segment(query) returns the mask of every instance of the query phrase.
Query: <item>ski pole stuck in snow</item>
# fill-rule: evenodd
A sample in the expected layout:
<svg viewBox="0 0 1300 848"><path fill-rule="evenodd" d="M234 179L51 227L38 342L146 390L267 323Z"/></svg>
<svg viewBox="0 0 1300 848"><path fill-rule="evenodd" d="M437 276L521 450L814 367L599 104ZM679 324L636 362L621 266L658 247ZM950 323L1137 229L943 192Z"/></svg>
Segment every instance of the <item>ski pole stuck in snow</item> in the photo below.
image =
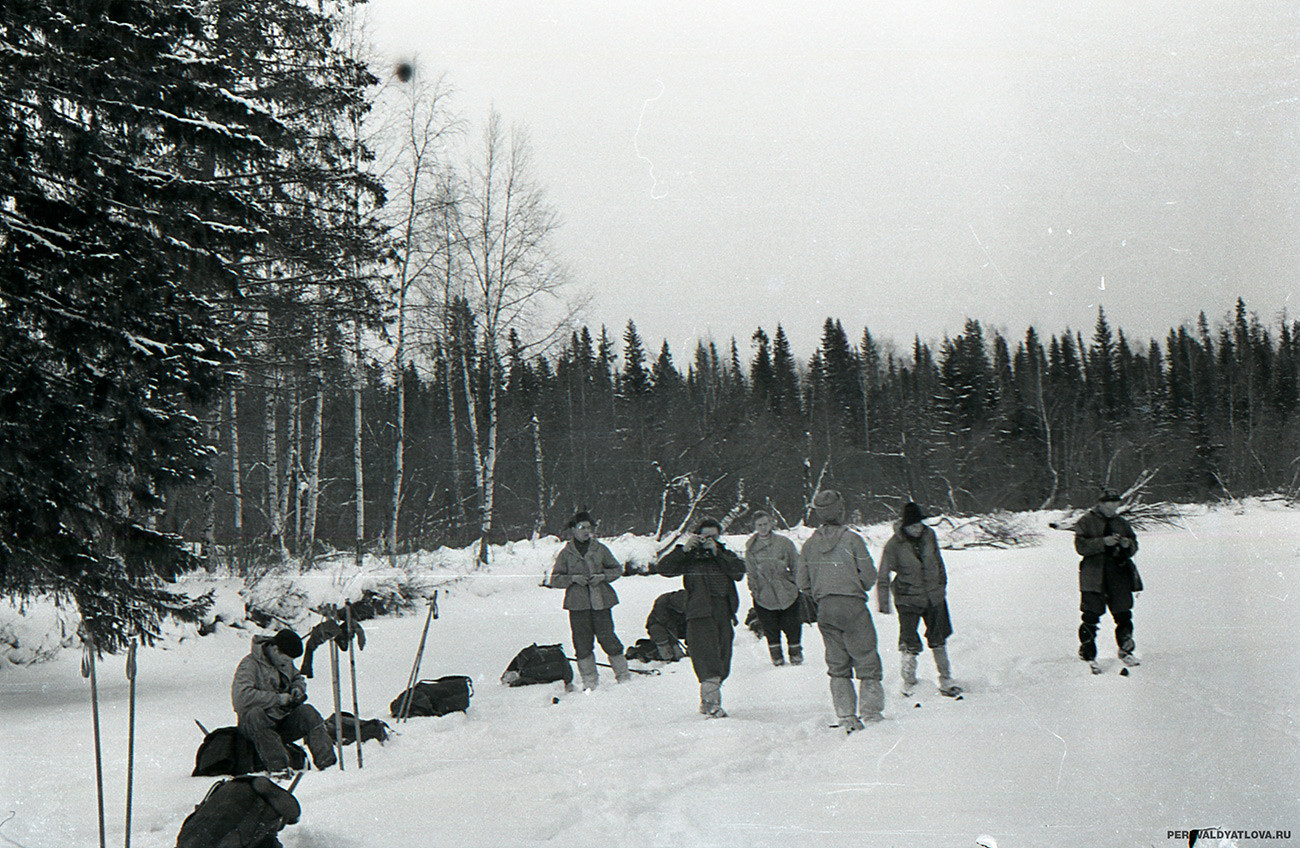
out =
<svg viewBox="0 0 1300 848"><path fill-rule="evenodd" d="M124 847L130 848L131 836L133 776L135 741L136 674L136 657L137 643L134 639L129 646L125 670L129 685L128 720L128 743Z"/></svg>
<svg viewBox="0 0 1300 848"><path fill-rule="evenodd" d="M98 808L99 843L101 848L106 848L106 837L104 813L104 800L102 766L102 753L95 655L95 640L83 622L80 632L83 643L82 676L89 679L91 684L93 727Z"/></svg>
<svg viewBox="0 0 1300 848"><path fill-rule="evenodd" d="M439 613L437 604L438 590L435 590L430 602L427 615L406 689L405 699L399 710L399 714L395 718L400 722L406 721L409 716L411 698L413 689L419 678L419 670L431 621L439 617Z"/></svg>

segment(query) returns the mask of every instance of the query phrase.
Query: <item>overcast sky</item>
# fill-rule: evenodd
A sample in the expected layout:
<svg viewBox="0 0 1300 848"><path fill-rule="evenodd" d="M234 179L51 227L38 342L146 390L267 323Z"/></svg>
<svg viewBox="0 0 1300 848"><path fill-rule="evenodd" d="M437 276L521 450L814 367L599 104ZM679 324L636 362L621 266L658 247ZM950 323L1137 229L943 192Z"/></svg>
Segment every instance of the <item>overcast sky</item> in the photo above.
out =
<svg viewBox="0 0 1300 848"><path fill-rule="evenodd" d="M479 125L493 103L507 121L528 127L539 176L565 223L555 242L576 288L592 295L585 322L616 334L633 318L652 353L666 337L681 367L700 336L738 340L746 353L753 329L783 324L800 358L812 353L827 315L840 318L854 342L864 327L907 348L915 333L928 340L959 332L969 316L1018 338L1031 323L1044 335L1070 327L1090 335L1100 303L1111 323L1143 341L1204 312L1215 322L1241 297L1266 321L1300 309L1300 3L1092 0L761 2L694 0L506 2L502 0L370 0L370 36L383 57L416 57L421 75L447 74L463 116Z"/></svg>

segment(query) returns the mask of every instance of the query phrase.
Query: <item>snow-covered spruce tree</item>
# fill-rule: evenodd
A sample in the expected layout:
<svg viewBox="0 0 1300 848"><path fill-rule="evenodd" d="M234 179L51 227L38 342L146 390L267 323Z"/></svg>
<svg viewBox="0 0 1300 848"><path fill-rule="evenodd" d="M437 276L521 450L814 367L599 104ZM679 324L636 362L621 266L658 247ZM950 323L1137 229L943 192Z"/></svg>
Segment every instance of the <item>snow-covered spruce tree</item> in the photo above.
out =
<svg viewBox="0 0 1300 848"><path fill-rule="evenodd" d="M210 452L200 423L189 410L214 400L226 356L214 296L240 289L236 260L258 253L268 225L266 210L241 174L257 174L286 140L285 124L255 102L230 93L230 72L207 53L208 35L193 6L159 0L51 3L21 1L0 5L0 43L5 69L0 80L0 139L6 161L0 180L0 592L11 599L45 595L76 604L100 650L114 651L135 635L152 642L164 616L193 620L208 602L172 592L165 583L194 562L178 538L152 528L164 491L203 478ZM205 168L208 162L240 162L240 168Z"/></svg>

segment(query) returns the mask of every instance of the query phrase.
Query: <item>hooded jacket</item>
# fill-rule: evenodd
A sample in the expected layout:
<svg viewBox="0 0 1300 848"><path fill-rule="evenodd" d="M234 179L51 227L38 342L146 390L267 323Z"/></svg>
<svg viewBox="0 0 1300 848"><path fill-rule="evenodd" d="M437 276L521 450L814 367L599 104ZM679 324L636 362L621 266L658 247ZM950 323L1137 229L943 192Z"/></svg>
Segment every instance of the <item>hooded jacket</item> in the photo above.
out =
<svg viewBox="0 0 1300 848"><path fill-rule="evenodd" d="M867 599L869 591L876 581L877 572L872 559L861 536L841 524L824 524L815 531L802 547L796 582L800 590L811 594L814 600L820 602L825 596L836 595Z"/></svg>
<svg viewBox="0 0 1300 848"><path fill-rule="evenodd" d="M306 680L296 669L291 659L286 657L283 666L276 666L264 648L274 640L272 636L253 636L251 652L242 659L236 669L232 683L231 695L233 709L240 716L252 709L262 708L272 720L283 719L293 708L280 703L279 695L296 690L306 693Z"/></svg>
<svg viewBox="0 0 1300 848"><path fill-rule="evenodd" d="M1138 549L1136 536L1130 524L1122 516L1106 517L1094 508L1081 517L1074 526L1075 537L1074 541L1075 549L1082 557L1079 567L1079 587L1082 592L1105 592L1107 588L1107 578L1120 584L1109 587L1114 590L1142 591L1142 584L1132 560ZM1130 547L1107 546L1103 540L1107 535L1115 535L1131 539ZM1123 569L1114 569L1123 564ZM1111 566L1108 575L1106 566Z"/></svg>
<svg viewBox="0 0 1300 848"><path fill-rule="evenodd" d="M914 541L905 531L899 521L894 527L894 534L887 542L881 554L879 574L876 588L878 608L882 613L890 614L890 599L900 609L922 611L931 606L939 606L945 602L947 580L945 567L938 547L936 535L932 528L923 525L922 534Z"/></svg>
<svg viewBox="0 0 1300 848"><path fill-rule="evenodd" d="M798 599L797 573L798 565L798 553L792 541L786 537L773 532L766 537L754 534L747 540L745 552L746 572L750 591L755 605L770 610L785 610Z"/></svg>
<svg viewBox="0 0 1300 848"><path fill-rule="evenodd" d="M560 551L546 585L566 590L563 605L565 610L599 610L608 609L619 603L617 594L608 584L622 575L622 566L605 545L592 537L585 555L580 553L574 541L570 540ZM572 576L581 575L589 577L601 573L605 579L594 584L582 585L572 581Z"/></svg>

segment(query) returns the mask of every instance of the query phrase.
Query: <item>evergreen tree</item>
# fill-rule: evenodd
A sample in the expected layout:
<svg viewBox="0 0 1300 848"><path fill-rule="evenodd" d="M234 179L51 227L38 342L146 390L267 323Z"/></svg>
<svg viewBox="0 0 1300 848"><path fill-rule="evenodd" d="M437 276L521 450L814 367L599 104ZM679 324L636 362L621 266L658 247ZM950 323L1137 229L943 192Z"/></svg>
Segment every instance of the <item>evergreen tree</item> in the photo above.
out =
<svg viewBox="0 0 1300 848"><path fill-rule="evenodd" d="M44 593L77 603L87 630L102 650L114 650L130 638L154 639L163 615L192 619L205 604L168 591L163 582L195 563L178 539L153 528L167 492L193 483L207 475L206 433L191 411L214 401L231 327L219 324L211 304L244 284L244 258L261 254L276 228L276 208L260 175L277 172L281 156L297 142L288 124L262 105L235 94L237 79L213 54L212 34L191 5L139 0L111 5L14 3L0 7L0 39L7 57L0 137L7 161L0 178L0 313L0 424L5 448L0 453L0 593L21 597Z"/></svg>
<svg viewBox="0 0 1300 848"><path fill-rule="evenodd" d="M629 399L648 396L651 389L650 376L645 367L645 352L634 322L629 320L624 336L623 367L619 383L619 389L622 396Z"/></svg>

